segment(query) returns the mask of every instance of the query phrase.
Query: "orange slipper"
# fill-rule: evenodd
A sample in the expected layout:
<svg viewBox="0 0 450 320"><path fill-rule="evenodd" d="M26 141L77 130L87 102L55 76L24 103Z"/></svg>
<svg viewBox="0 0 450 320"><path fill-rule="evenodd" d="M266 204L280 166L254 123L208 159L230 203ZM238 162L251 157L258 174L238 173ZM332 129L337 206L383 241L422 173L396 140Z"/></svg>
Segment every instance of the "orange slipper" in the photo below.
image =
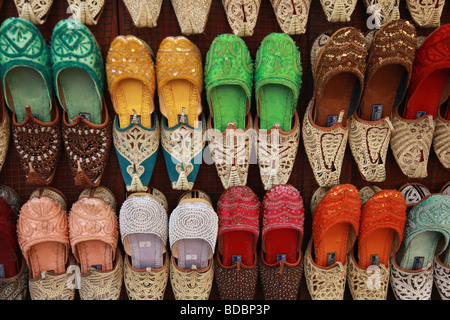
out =
<svg viewBox="0 0 450 320"><path fill-rule="evenodd" d="M366 202L362 209L361 218L360 233L358 237L358 263L360 267L366 269L371 265L380 265L389 266L389 258L395 254L398 249L403 238L403 233L406 220L406 208L405 199L399 191L395 190L382 190L376 194Z"/></svg>
<svg viewBox="0 0 450 320"><path fill-rule="evenodd" d="M312 227L315 262L318 266L324 267L331 266L338 262L345 264L347 253L352 249L359 231L359 223L361 211L361 200L357 188L350 184L342 184L334 187L329 190L315 208Z"/></svg>

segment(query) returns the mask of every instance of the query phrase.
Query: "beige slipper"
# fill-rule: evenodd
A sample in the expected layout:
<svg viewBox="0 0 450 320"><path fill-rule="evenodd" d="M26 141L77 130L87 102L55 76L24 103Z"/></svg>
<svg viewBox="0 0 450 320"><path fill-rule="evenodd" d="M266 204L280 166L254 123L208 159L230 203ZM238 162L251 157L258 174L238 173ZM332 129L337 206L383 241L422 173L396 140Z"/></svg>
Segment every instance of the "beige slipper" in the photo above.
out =
<svg viewBox="0 0 450 320"><path fill-rule="evenodd" d="M49 15L49 11L53 3L53 0L15 0L14 2L16 6L18 13L19 17L30 21L36 25L40 25L45 23Z"/></svg>
<svg viewBox="0 0 450 320"><path fill-rule="evenodd" d="M67 0L69 5L69 9L73 16L73 18L87 25L96 25L103 11L106 1L107 0Z"/></svg>
<svg viewBox="0 0 450 320"><path fill-rule="evenodd" d="M310 8L311 0L271 0L272 5L275 12L278 23L283 32L289 34L289 35L304 34L306 30L306 26L308 21L309 12Z"/></svg>
<svg viewBox="0 0 450 320"><path fill-rule="evenodd" d="M259 11L261 3L261 0L221 0L224 6L228 21L233 33L238 36L243 37L252 36L254 31L255 26L258 18Z"/></svg>
<svg viewBox="0 0 450 320"><path fill-rule="evenodd" d="M148 27L151 28L157 26L157 21L159 17L163 0L123 0L124 3L132 19L134 26L140 28Z"/></svg>

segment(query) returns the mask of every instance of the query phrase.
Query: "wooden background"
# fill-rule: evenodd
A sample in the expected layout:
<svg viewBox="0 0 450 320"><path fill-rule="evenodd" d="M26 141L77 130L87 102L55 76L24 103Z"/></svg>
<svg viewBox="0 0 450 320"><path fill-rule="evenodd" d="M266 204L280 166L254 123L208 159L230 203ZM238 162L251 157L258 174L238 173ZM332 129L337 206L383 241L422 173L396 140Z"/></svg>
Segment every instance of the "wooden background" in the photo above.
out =
<svg viewBox="0 0 450 320"><path fill-rule="evenodd" d="M133 26L132 21L122 0L108 0L97 26L88 26L95 36L100 45L105 59L111 42L118 35L134 35L146 41L156 54L159 45L165 37L180 35L181 32L170 0L164 0L156 28L137 28ZM301 120L308 103L312 96L313 86L309 56L313 41L321 32L332 33L343 26L352 26L360 28L363 33L368 31L366 21L369 16L362 0L359 1L349 23L328 23L318 0L312 0L306 34L292 36L300 50L303 69L303 81L297 108ZM428 177L422 180L410 179L403 175L389 150L386 163L387 175L386 181L376 184L382 188L397 188L408 182L419 182L428 187L431 192L438 192L443 184L450 179L450 174L439 163L432 150L428 166ZM311 195L317 187L301 141L300 142L297 157L289 182L299 190L304 202L306 211L305 232L303 239L303 253L311 235L311 213L309 208ZM213 0L207 25L204 34L186 36L198 46L204 59L211 43L217 35L231 32L221 0ZM10 186L18 192L23 202L27 201L34 188L26 185L26 179L20 166L14 146L11 142L6 161L0 175L0 183ZM243 37L254 60L262 38L272 32L282 32L277 22L270 0L262 0L258 19L253 37ZM169 213L175 208L182 191L172 190L161 148L160 148L154 172L150 184L164 193L169 203ZM52 186L62 191L67 197L69 208L76 201L81 190L74 186L73 179L67 161L67 155L63 151ZM215 205L224 190L218 176L214 165L202 163L194 188L206 191ZM119 208L127 196L114 149L111 149L109 161L101 184L114 191ZM66 0L54 0L47 22L38 27L45 39L49 42L53 28L60 19L70 18ZM368 184L361 178L348 146L341 176L341 183L351 183L360 188ZM257 164L251 164L249 171L247 185L262 199L265 193L260 177ZM13 0L4 0L0 13L0 23L10 16L18 16ZM303 276L298 299L305 300L310 299L305 280ZM441 24L450 23L450 4L446 3L441 20ZM401 18L412 21L406 6L406 0L401 0ZM215 282L209 299L220 299ZM169 282L167 287L165 299L169 300L174 299ZM433 30L417 28L418 35L427 35ZM264 299L259 282L258 284L256 299ZM109 93L105 92L109 110L113 114ZM203 108L208 116L208 106L203 93ZM439 299L436 288L433 288L433 299ZM348 287L344 299L352 299ZM128 299L123 286L121 299ZM255 114L255 102L253 97L252 113ZM388 299L395 299L390 289ZM158 97L154 100L157 106Z"/></svg>

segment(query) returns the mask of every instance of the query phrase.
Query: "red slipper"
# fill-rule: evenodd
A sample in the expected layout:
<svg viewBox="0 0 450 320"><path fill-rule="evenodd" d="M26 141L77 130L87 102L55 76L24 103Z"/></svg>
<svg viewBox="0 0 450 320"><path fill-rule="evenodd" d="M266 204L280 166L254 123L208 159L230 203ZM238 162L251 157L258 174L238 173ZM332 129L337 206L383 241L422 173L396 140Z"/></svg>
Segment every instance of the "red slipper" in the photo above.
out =
<svg viewBox="0 0 450 320"><path fill-rule="evenodd" d="M21 255L18 243L16 229L18 214L4 197L0 195L0 278L3 279L12 277L18 274L20 267L21 259Z"/></svg>
<svg viewBox="0 0 450 320"><path fill-rule="evenodd" d="M268 264L273 264L283 260L289 263L293 263L297 262L299 258L304 225L304 210L303 201L297 189L290 185L278 185L271 188L266 194L262 202L263 214L262 241L263 259Z"/></svg>
<svg viewBox="0 0 450 320"><path fill-rule="evenodd" d="M228 189L223 193L218 202L217 211L219 218L218 243L218 257L224 266L231 266L240 263L247 266L253 265L256 257L256 247L259 234L259 215L260 203L255 193L249 187L243 186L236 186Z"/></svg>
<svg viewBox="0 0 450 320"><path fill-rule="evenodd" d="M438 108L449 98L450 94L450 23L437 29L429 35L417 51L413 67L411 82L408 91L408 98L404 115L405 119L417 119L425 115L431 115L435 118Z"/></svg>

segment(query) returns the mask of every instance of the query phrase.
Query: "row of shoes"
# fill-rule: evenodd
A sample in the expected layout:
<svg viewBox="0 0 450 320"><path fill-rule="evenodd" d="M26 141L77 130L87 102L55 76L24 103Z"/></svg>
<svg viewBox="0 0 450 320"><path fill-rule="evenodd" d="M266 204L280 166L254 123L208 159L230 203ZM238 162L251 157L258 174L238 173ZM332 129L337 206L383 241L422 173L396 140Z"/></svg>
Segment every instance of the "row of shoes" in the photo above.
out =
<svg viewBox="0 0 450 320"><path fill-rule="evenodd" d="M430 300L434 283L442 300L450 300L449 282L450 262L449 230L450 208L450 183L446 183L438 193L432 194L424 185L415 183L401 186L398 190L383 190L375 186L367 186L358 191L352 184L343 184L328 188L318 188L311 201L311 209L313 213L312 234L305 253L305 276L309 293L314 300L343 300L346 284L354 300L386 300L389 284L397 300Z"/></svg>
<svg viewBox="0 0 450 320"><path fill-rule="evenodd" d="M450 260L450 181L436 195L420 184L407 184L396 190L383 190L372 185L359 190L349 183L316 190L311 201L313 216L311 238L303 255L302 248L305 219L303 201L297 189L290 185L278 185L271 188L261 202L253 191L245 186L231 187L222 194L215 210L207 192L195 190L184 193L173 211L168 215L168 203L163 193L153 187L149 192L133 193L122 204L117 218L117 204L110 190L102 186L85 189L69 210L65 197L59 190L48 187L37 188L23 206L15 191L5 185L0 188L1 227L0 284L1 299L25 299L28 287L32 300L73 300L77 289L82 300L118 300L124 283L129 300L162 300L169 281L176 300L208 300L215 279L221 300L254 300L259 277L265 300L298 300L301 279L304 273L310 297L315 300L342 300L347 282L354 300L386 300L389 284L398 300L429 300L434 283L443 301L450 298L449 284Z"/></svg>
<svg viewBox="0 0 450 320"><path fill-rule="evenodd" d="M311 0L270 0L279 25L283 32L292 35L305 33L311 4ZM213 0L171 0L182 34L200 34L204 32ZM242 1L238 0L222 0L229 25L235 35L242 36L252 36L258 19L261 0ZM161 10L163 0L154 1L148 0L123 0L135 27L156 27ZM407 6L412 17L416 24L421 27L434 28L439 26L445 1L431 1L425 2L417 0L407 0ZM68 0L68 8L72 14L74 19L86 24L95 25L100 19L106 0ZM374 21L379 26L400 18L399 1L395 0L363 0L364 4ZM33 0L29 1L15 0L15 4L20 17L30 20L35 24L43 24L47 19L53 0ZM358 1L335 0L331 1L320 0L326 19L330 22L349 22Z"/></svg>

